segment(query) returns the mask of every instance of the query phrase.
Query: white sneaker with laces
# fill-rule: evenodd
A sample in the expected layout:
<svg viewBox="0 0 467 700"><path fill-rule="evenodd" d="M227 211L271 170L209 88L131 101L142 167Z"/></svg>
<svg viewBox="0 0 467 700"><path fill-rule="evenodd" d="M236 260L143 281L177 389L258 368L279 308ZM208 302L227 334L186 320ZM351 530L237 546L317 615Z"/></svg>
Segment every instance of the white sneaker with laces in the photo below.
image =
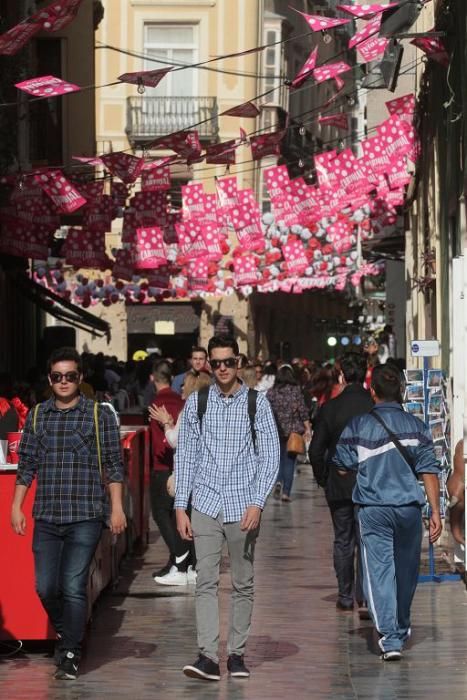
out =
<svg viewBox="0 0 467 700"><path fill-rule="evenodd" d="M173 565L168 573L162 576L158 576L154 577L155 582L161 585L174 586L186 586L188 582L187 573L179 571L176 566Z"/></svg>
<svg viewBox="0 0 467 700"><path fill-rule="evenodd" d="M187 583L190 584L196 584L197 576L196 570L195 570L193 566L189 565L187 572Z"/></svg>

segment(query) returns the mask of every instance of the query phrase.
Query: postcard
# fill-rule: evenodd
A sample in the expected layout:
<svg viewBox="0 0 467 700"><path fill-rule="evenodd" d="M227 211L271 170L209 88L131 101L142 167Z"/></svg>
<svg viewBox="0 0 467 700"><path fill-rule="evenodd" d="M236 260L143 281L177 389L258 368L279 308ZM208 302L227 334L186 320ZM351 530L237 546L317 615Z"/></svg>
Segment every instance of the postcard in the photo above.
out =
<svg viewBox="0 0 467 700"><path fill-rule="evenodd" d="M428 369L427 386L430 388L438 387L442 387L443 381L443 370L439 369Z"/></svg>
<svg viewBox="0 0 467 700"><path fill-rule="evenodd" d="M422 369L409 369L404 371L405 378L407 383L414 383L414 382L418 383L423 382L424 377Z"/></svg>
<svg viewBox="0 0 467 700"><path fill-rule="evenodd" d="M413 414L420 415L420 413L423 417L424 411L424 406L422 402L416 401L409 401L404 404L404 408L406 412Z"/></svg>
<svg viewBox="0 0 467 700"><path fill-rule="evenodd" d="M429 396L428 407L428 415L434 415L441 416L443 412L444 402L442 394L432 394Z"/></svg>
<svg viewBox="0 0 467 700"><path fill-rule="evenodd" d="M424 400L424 390L423 383L413 383L406 386L405 394L405 398L407 401Z"/></svg>
<svg viewBox="0 0 467 700"><path fill-rule="evenodd" d="M431 432L432 438L434 442L445 439L444 426L444 420L431 420L429 423L430 430Z"/></svg>

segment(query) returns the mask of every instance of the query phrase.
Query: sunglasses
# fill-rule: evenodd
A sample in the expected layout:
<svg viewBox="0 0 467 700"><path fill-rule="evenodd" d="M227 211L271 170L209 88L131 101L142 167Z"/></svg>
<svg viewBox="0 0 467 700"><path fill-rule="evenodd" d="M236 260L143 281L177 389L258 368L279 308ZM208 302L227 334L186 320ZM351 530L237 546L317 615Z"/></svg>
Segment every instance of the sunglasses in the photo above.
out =
<svg viewBox="0 0 467 700"><path fill-rule="evenodd" d="M64 373L56 372L52 372L50 375L51 382L54 384L59 383L64 379L69 383L79 383L80 376L78 372L71 371Z"/></svg>
<svg viewBox="0 0 467 700"><path fill-rule="evenodd" d="M211 359L209 362L213 370L218 370L223 364L227 369L232 369L237 366L237 358L233 357L229 357L229 358L218 360Z"/></svg>

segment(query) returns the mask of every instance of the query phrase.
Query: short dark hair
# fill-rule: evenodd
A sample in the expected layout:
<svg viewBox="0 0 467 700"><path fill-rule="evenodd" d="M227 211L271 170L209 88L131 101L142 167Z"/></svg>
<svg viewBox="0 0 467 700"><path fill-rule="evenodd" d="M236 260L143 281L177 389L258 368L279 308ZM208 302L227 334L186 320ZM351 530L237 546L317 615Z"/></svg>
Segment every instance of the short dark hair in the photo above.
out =
<svg viewBox="0 0 467 700"><path fill-rule="evenodd" d="M215 335L209 340L208 347L208 353L210 357L212 352L215 348L231 348L236 358L239 354L239 349L237 341L231 336Z"/></svg>
<svg viewBox="0 0 467 700"><path fill-rule="evenodd" d="M82 372L82 365L81 356L75 348L69 347L60 347L53 351L50 356L47 363L47 371L49 375L53 365L59 362L66 361L76 362L78 372L81 374Z"/></svg>
<svg viewBox="0 0 467 700"><path fill-rule="evenodd" d="M171 385L172 373L170 364L165 360L158 359L154 362L152 371L153 379L159 383Z"/></svg>
<svg viewBox="0 0 467 700"><path fill-rule="evenodd" d="M367 368L367 364L365 356L361 353L353 352L349 352L339 358L339 362L340 368L344 376L346 383L359 383L363 384Z"/></svg>
<svg viewBox="0 0 467 700"><path fill-rule="evenodd" d="M381 364L374 367L372 374L371 385L377 397L382 400L402 402L402 376L399 370L391 364Z"/></svg>
<svg viewBox="0 0 467 700"><path fill-rule="evenodd" d="M193 346L191 350L191 355L192 357L193 353L204 353L204 354L207 358L207 352L205 348L201 346Z"/></svg>

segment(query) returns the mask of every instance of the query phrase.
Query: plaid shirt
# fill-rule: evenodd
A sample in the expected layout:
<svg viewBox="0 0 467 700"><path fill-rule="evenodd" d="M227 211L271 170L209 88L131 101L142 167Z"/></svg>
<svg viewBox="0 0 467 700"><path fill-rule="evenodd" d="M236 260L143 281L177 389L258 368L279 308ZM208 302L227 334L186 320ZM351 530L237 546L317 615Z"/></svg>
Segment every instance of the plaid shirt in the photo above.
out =
<svg viewBox="0 0 467 700"><path fill-rule="evenodd" d="M62 410L56 408L54 398L47 400L38 408L35 432L33 426L34 410L29 411L19 449L19 462L16 483L29 487L37 476L37 488L32 517L57 524L62 524L98 518L107 519L109 512L109 503L99 469L94 412L94 401L81 396L78 403L72 409ZM123 482L124 473L118 425L109 407L99 406L98 415L103 477L106 482Z"/></svg>
<svg viewBox="0 0 467 700"><path fill-rule="evenodd" d="M243 383L241 387L232 397L224 397L216 384L210 387L206 413L203 417L201 432L197 412L198 394L194 393L188 398L182 415L175 459L176 497L175 508L187 508L190 496L195 509L213 518L222 510L224 522L239 522L247 507L253 505L263 508L277 476L280 457L280 448L275 420L269 403L264 395L258 394L255 420L256 438L256 454L254 449L248 412L248 389Z"/></svg>

